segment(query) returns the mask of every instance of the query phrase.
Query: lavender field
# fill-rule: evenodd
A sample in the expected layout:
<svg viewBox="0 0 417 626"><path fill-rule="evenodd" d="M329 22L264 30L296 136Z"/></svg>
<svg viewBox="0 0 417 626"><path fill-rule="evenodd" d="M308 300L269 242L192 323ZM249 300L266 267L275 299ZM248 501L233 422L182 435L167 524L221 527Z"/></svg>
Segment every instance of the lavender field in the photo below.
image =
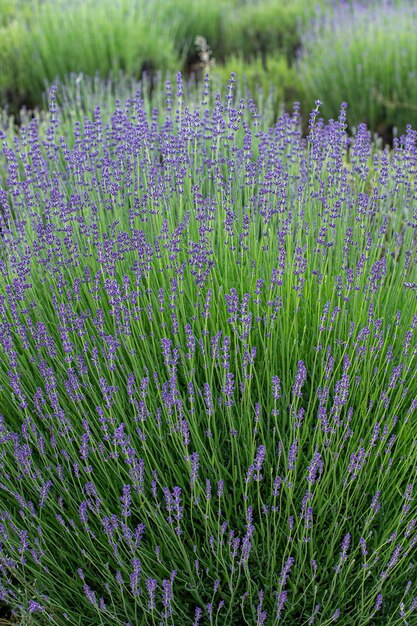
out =
<svg viewBox="0 0 417 626"><path fill-rule="evenodd" d="M233 74L225 98L211 96L207 78L199 102L189 100L180 73L175 83L166 82L163 108L148 113L139 91L105 120L99 108L64 134L54 87L50 93L50 118L46 131L35 117L14 138L2 132L0 335L0 596L6 624L201 626L278 625L417 625L416 543L417 381L417 133L410 126L389 150L373 140L364 123L353 134L347 131L345 104L337 120L322 120L319 101L310 116L308 136L303 136L298 105L270 126L251 100L238 97Z"/></svg>

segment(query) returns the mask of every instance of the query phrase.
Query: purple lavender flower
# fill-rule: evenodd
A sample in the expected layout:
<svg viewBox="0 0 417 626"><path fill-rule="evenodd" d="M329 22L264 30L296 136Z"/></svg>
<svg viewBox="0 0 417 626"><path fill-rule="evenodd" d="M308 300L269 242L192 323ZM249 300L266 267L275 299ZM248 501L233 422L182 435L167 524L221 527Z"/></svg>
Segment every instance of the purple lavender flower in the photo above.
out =
<svg viewBox="0 0 417 626"><path fill-rule="evenodd" d="M173 598L172 585L172 581L168 579L169 580L163 580L162 585L163 592L162 597L162 602L164 609L163 618L168 619L172 614L172 604Z"/></svg>
<svg viewBox="0 0 417 626"><path fill-rule="evenodd" d="M133 571L130 575L130 588L134 596L136 596L140 594L139 582L142 569L141 564L139 559L136 558L132 560Z"/></svg>
<svg viewBox="0 0 417 626"><path fill-rule="evenodd" d="M286 562L279 576L279 585L281 588L285 587L286 583L292 567L293 566L295 561L294 557L289 557Z"/></svg>
<svg viewBox="0 0 417 626"><path fill-rule="evenodd" d="M43 612L45 611L45 607L38 603L37 601L33 600L29 600L28 609L30 614L31 613L39 612Z"/></svg>
<svg viewBox="0 0 417 626"><path fill-rule="evenodd" d="M351 534L347 533L345 536L341 545L340 560L338 564L335 567L336 574L340 573L341 570L347 558L347 555L349 548L351 540Z"/></svg>
<svg viewBox="0 0 417 626"><path fill-rule="evenodd" d="M308 624L314 624L315 620L316 617L320 609L321 604L317 604L315 607L313 612L308 621Z"/></svg>
<svg viewBox="0 0 417 626"><path fill-rule="evenodd" d="M196 607L195 610L195 615L194 619L193 626L198 626L200 625L200 621L202 617L203 613L202 609L200 607Z"/></svg>
<svg viewBox="0 0 417 626"><path fill-rule="evenodd" d="M208 416L213 415L214 411L214 407L211 392L210 387L208 383L204 383L204 398L206 406L206 412Z"/></svg>
<svg viewBox="0 0 417 626"><path fill-rule="evenodd" d="M369 455L363 446L356 454L354 453L351 454L350 461L347 471L350 476L350 480L355 480L360 472L364 466ZM348 478L344 479L347 483Z"/></svg>
<svg viewBox="0 0 417 626"><path fill-rule="evenodd" d="M129 517L131 514L131 486L129 485L124 485L123 488L123 494L120 500L122 504L122 516L125 517Z"/></svg>
<svg viewBox="0 0 417 626"><path fill-rule="evenodd" d="M262 445L258 447L258 449L254 461L253 465L249 467L246 478L246 483L250 482L250 481L253 476L254 481L258 481L262 480L262 476L261 472L266 452L266 446Z"/></svg>
<svg viewBox="0 0 417 626"><path fill-rule="evenodd" d="M278 475L274 480L273 487L273 496L274 498L278 497L280 492L282 480L281 479Z"/></svg>
<svg viewBox="0 0 417 626"><path fill-rule="evenodd" d="M394 550L386 566L385 570L381 572L381 577L383 580L387 579L392 569L398 564L399 560L402 550L402 546L398 545Z"/></svg>
<svg viewBox="0 0 417 626"><path fill-rule="evenodd" d="M96 596L95 592L91 589L89 585L85 583L83 588L84 590L85 595L88 600L93 606L97 606L98 605Z"/></svg>
<svg viewBox="0 0 417 626"><path fill-rule="evenodd" d="M155 609L155 595L157 588L157 581L149 577L146 581L146 586L148 594L148 601L147 605L149 610L151 611Z"/></svg>
<svg viewBox="0 0 417 626"><path fill-rule="evenodd" d="M381 504L379 500L381 492L379 491L377 491L374 496L371 503L370 507L374 515L378 512L381 506Z"/></svg>
<svg viewBox="0 0 417 626"><path fill-rule="evenodd" d="M373 610L375 612L379 611L381 609L383 602L383 596L382 594L378 594L378 596L377 596Z"/></svg>
<svg viewBox="0 0 417 626"><path fill-rule="evenodd" d="M307 476L307 480L312 488L316 481L320 478L322 474L324 469L324 465L322 460L322 456L317 452L315 452L312 460L307 470L308 472Z"/></svg>
<svg viewBox="0 0 417 626"><path fill-rule="evenodd" d="M225 404L226 407L229 407L233 406L234 402L233 398L234 390L234 376L233 374L229 372L226 376L226 381L223 387L222 386L222 390L226 397Z"/></svg>
<svg viewBox="0 0 417 626"><path fill-rule="evenodd" d="M304 363L301 359L298 363L297 371L295 381L292 390L294 397L302 397L301 390L307 378L307 371Z"/></svg>
<svg viewBox="0 0 417 626"><path fill-rule="evenodd" d="M87 525L89 520L88 514L87 512L88 502L84 501L80 504L79 509L79 515L80 519L83 524L83 525Z"/></svg>
<svg viewBox="0 0 417 626"><path fill-rule="evenodd" d="M287 600L288 592L285 590L277 593L276 612L276 617L275 615L276 620L280 620L282 614L284 609L285 604Z"/></svg>
<svg viewBox="0 0 417 626"><path fill-rule="evenodd" d="M292 444L290 448L289 454L288 457L288 470L292 472L295 468L295 464L297 459L298 445L298 438L296 438Z"/></svg>
<svg viewBox="0 0 417 626"><path fill-rule="evenodd" d="M40 491L40 497L39 506L42 507L44 506L49 492L53 484L51 480L47 480L43 485Z"/></svg>
<svg viewBox="0 0 417 626"><path fill-rule="evenodd" d="M191 469L191 473L190 480L191 488L193 488L196 482L198 476L199 464L199 456L197 452L195 452L190 455Z"/></svg>
<svg viewBox="0 0 417 626"><path fill-rule="evenodd" d="M362 536L360 539L360 544L362 555L365 556L368 554L367 545L365 540Z"/></svg>
<svg viewBox="0 0 417 626"><path fill-rule="evenodd" d="M183 516L183 507L181 503L181 488L177 486L173 488L172 497L172 501L174 513L175 520L177 523L175 530L179 536L182 532L179 526L179 523Z"/></svg>

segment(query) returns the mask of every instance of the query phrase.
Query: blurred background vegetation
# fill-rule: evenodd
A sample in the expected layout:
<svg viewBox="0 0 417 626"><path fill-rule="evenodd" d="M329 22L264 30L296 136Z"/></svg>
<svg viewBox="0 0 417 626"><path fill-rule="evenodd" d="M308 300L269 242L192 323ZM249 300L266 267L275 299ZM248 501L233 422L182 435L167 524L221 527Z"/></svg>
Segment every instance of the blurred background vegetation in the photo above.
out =
<svg viewBox="0 0 417 626"><path fill-rule="evenodd" d="M110 109L116 98L132 95L137 82L145 77L151 94L153 77L173 77L178 69L197 85L207 70L216 85L225 85L234 71L247 96L268 101L274 115L292 107L294 101L300 101L306 119L317 98L323 101L322 113L327 117L337 117L342 102L348 102L348 124L353 127L362 121L389 141L409 124L415 125L417 114L417 85L416 76L417 54L417 5L411 0L376 0L364 2L325 0L164 0L0 0L0 101L3 122L11 114L17 122L26 114L20 111L45 107L48 86L52 83L65 84L65 98L78 103L71 110L77 114L82 91L84 113L91 112L104 96ZM210 50L205 53L195 43L197 36L204 38Z"/></svg>

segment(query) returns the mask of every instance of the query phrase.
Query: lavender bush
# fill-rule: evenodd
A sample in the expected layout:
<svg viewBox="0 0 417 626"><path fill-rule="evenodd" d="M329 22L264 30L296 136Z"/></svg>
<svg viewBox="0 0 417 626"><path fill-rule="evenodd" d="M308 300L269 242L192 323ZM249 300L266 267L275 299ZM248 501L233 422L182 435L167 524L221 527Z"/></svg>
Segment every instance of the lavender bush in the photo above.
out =
<svg viewBox="0 0 417 626"><path fill-rule="evenodd" d="M96 108L93 119L75 123L72 141L60 135L54 89L51 93L51 124L42 140L35 117L12 143L2 134L2 160L8 176L0 192L1 236L0 600L28 623L100 625L311 625L416 624L417 592L415 575L417 532L415 486L417 427L416 201L417 135L410 127L391 152L379 150L362 124L353 139L347 136L344 106L337 121L324 122L313 110L308 138L302 138L298 106L266 130L252 102L235 98L233 75L226 99L187 108L179 75L174 96L168 83L165 109L147 115L139 95L116 109L108 124Z"/></svg>
<svg viewBox="0 0 417 626"><path fill-rule="evenodd" d="M298 71L307 101L319 93L324 101L323 114L330 116L335 116L342 101L355 94L350 103L349 124L354 125L366 121L372 129L386 135L403 133L409 123L416 125L417 71L417 41L414 35L417 28L417 10L415 2L408 0L372 0L364 2L352 1L335 3L335 11L322 11L302 36L302 52L299 60Z"/></svg>

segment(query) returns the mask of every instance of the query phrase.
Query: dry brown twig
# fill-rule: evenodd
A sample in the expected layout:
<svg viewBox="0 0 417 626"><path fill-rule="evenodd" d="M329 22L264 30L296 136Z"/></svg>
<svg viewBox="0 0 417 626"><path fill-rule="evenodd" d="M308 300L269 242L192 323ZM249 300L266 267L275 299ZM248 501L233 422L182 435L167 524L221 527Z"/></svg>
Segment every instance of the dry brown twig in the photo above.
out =
<svg viewBox="0 0 417 626"><path fill-rule="evenodd" d="M215 60L212 56L212 51L208 45L207 40L202 36L197 36L195 39L195 45L199 55L200 59L200 65L204 71L205 74L209 74L215 64Z"/></svg>

